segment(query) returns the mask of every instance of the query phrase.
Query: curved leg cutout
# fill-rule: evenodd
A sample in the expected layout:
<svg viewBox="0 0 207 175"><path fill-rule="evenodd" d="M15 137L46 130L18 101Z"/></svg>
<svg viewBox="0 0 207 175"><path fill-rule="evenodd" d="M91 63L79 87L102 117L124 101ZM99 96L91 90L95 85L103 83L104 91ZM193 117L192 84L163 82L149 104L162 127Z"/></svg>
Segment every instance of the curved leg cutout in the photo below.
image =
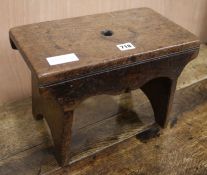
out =
<svg viewBox="0 0 207 175"><path fill-rule="evenodd" d="M165 127L167 124L168 119L172 104L175 90L176 89L176 85L177 79L170 79L166 77L160 77L162 78L157 78L150 81L141 87L141 89L146 95L150 101L153 109L154 111L155 120L161 127Z"/></svg>
<svg viewBox="0 0 207 175"><path fill-rule="evenodd" d="M65 166L69 163L70 155L70 146L72 130L73 116L73 110L69 111L65 111L62 106L58 104L56 100L52 97L47 96L49 97L44 99L44 100L47 105L44 109L45 118L50 129L55 149L54 148L56 158L58 162L61 166Z"/></svg>

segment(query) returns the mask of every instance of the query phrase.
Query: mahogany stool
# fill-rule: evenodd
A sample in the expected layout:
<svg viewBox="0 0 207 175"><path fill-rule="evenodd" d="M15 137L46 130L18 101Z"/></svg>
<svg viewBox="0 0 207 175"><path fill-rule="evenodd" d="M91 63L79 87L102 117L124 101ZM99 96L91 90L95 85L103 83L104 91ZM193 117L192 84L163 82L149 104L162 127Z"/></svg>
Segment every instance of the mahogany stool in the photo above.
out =
<svg viewBox="0 0 207 175"><path fill-rule="evenodd" d="M40 119L44 116L50 128L53 139L55 150L57 160L61 166L67 165L70 159L71 128L73 123L73 111L82 101L89 97L102 94L120 94L126 91L134 90L140 88L150 100L154 113L155 121L162 127L166 126L174 95L177 79L180 74L187 63L197 56L200 44L199 40L191 33L152 10L147 8L139 8L109 13L86 16L27 25L13 28L10 31L10 39L13 49L18 49L30 69L32 73L32 102L33 114L36 119Z"/></svg>

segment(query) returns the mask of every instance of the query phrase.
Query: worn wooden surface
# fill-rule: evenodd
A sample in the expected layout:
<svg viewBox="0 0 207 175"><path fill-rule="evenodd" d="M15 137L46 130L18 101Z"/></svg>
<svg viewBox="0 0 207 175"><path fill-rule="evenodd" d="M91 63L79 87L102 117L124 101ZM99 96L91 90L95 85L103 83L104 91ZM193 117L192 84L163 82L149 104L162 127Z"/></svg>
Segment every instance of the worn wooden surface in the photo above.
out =
<svg viewBox="0 0 207 175"><path fill-rule="evenodd" d="M108 71L115 68L132 64L136 62L144 62L152 60L162 56L179 52L183 52L189 49L193 49L199 46L199 41L194 35L150 9L146 8L139 8L137 9L133 9L115 12L61 20L34 24L13 28L10 31L10 37L20 52L33 73L37 75L40 84L48 84L60 82L70 79L77 78L86 74L98 73L101 71ZM46 59L48 57L68 54L70 53L74 53L79 57L79 61L62 64L58 65L50 66ZM130 42L137 48L132 50L121 52L116 45L125 43ZM110 30L113 32L113 36L105 36L101 33L106 30Z"/></svg>
<svg viewBox="0 0 207 175"><path fill-rule="evenodd" d="M10 32L11 47L19 50L32 72L33 95L32 96L34 117L39 119L43 115L50 129L54 144L56 158L61 166L68 165L73 155L73 151L70 150L72 137L73 115L75 108L88 97L105 94L112 95L116 95L140 88L148 98L152 106L156 123L165 128L168 121L178 77L187 63L194 59L198 54L200 43L196 36L164 17L149 8L140 8L88 16L34 24L12 28ZM79 57L79 61L56 65L49 65L46 58L53 56L63 55L70 53L74 53ZM123 52L117 48L117 44L125 43L130 41L136 48ZM117 123L117 125L110 128L114 133L120 127L121 123ZM85 146L91 146L91 139ZM119 143L122 140L116 139ZM107 143L107 147L112 146ZM110 137L117 137L113 135Z"/></svg>
<svg viewBox="0 0 207 175"><path fill-rule="evenodd" d="M31 81L30 72L23 60L21 58L20 54L11 50L8 38L8 30L12 27L38 22L82 16L119 10L142 7L149 7L157 11L168 18L192 32L198 36L204 41L207 41L207 10L206 12L207 4L206 0L139 0L89 0L85 1L81 0L30 0L32 1L24 0L1 0L0 13L1 28L0 29L0 70L0 85L0 104L11 101L19 100L31 96Z"/></svg>
<svg viewBox="0 0 207 175"><path fill-rule="evenodd" d="M110 151L106 151L101 155L92 158L87 161L72 164L71 171L71 175L86 174L158 174L163 175L167 174L174 175L192 174L203 175L207 174L206 149L207 137L206 125L207 111L206 96L207 92L206 87L206 69L207 63L205 60L207 51L206 46L201 46L200 56L188 65L182 74L178 82L178 87L180 90L176 94L176 98L173 109L171 122L165 132L161 132L161 136L154 139L145 139L159 134L158 130L152 126L152 131L145 134L137 135L138 141L135 137L116 147ZM14 173L18 175L27 174L35 175L38 174L69 174L69 170L59 168L54 158L50 137L42 121L34 121L32 117L31 104L31 99L27 99L23 101L1 106L0 111L0 175L13 175ZM146 98L142 93L137 91L132 99L125 95L115 97L105 96L98 96L86 101L75 111L74 130L83 130L87 131L85 135L87 138L91 131L86 129L87 121L81 121L78 128L76 120L80 120L80 114L82 110L86 110L85 115L91 117L98 114L100 122L94 120L94 133L97 125L105 125L104 120L106 116L110 122L111 126L115 120L117 111L119 111L119 106L131 106L135 105L140 120L135 121L143 130L142 125L146 123L149 124L153 119L151 116L152 111ZM110 133L106 133L105 138L95 137L91 143L93 147L100 148L106 140L110 141ZM86 153L90 152L90 148L83 147L87 139L75 143L81 146L80 148ZM130 130L128 123L123 126L123 128L129 128L120 137L126 136L133 131L133 125ZM103 101L107 108L102 105L97 106L96 101ZM78 160L78 156L85 156L77 153L74 148L75 159ZM141 101L133 99L135 98L143 99ZM145 113L148 108L151 112ZM197 83L202 79L202 83ZM131 114L133 120L134 113ZM96 130L100 133L102 131Z"/></svg>
<svg viewBox="0 0 207 175"><path fill-rule="evenodd" d="M207 81L205 80L189 87L179 90L176 95L171 121L167 129L163 133L152 126L150 132L138 135L116 146L97 154L90 159L72 164L70 170L66 167L63 169L59 168L52 154L50 139L42 122L32 122L31 107L31 103L30 99L23 102L7 106L1 108L1 136L1 149L0 174L4 175L17 174L45 174L43 173L66 174L70 173L73 174L142 174L173 174L205 174L207 170L206 148L207 144L206 134L207 122L206 124L207 110ZM94 103L92 99L85 103L90 106ZM104 138L98 138L99 143L103 143ZM149 139L151 134L157 138ZM110 100L105 97L100 98ZM97 130L99 135L101 131ZM141 120L143 115L140 115ZM93 132L96 132L95 127ZM96 109L101 110L100 107ZM85 134L87 138L87 131ZM83 105L81 108L84 109ZM95 114L100 115L101 113Z"/></svg>
<svg viewBox="0 0 207 175"><path fill-rule="evenodd" d="M83 166L85 162L80 162L72 167L70 171L64 170L60 170L55 174L68 174L69 171L73 174L131 174L181 174L194 174L205 175L207 172L207 155L206 151L207 141L206 135L207 135L206 129L207 124L206 120L207 114L207 80L194 86L178 91L175 102L173 116L171 124L168 127L163 133L159 134L155 128L150 133L138 134L136 138L133 138L115 148L105 156L101 155L94 158L94 160L90 160L87 165ZM156 138L147 141L148 135L152 135Z"/></svg>

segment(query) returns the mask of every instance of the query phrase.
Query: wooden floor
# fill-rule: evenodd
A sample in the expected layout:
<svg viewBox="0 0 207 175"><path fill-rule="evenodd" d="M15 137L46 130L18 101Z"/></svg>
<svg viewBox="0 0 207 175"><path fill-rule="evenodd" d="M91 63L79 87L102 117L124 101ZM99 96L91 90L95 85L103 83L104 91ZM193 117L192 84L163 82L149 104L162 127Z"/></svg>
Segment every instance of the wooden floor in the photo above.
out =
<svg viewBox="0 0 207 175"><path fill-rule="evenodd" d="M43 121L36 121L32 118L31 109L31 98L10 104L6 104L0 107L0 175L37 175L41 174L64 175L123 175L181 175L207 175L207 46L202 45L199 57L188 65L179 80L176 94L170 121L167 128L162 130L154 123L153 114L151 107L146 97L138 90L132 92L132 94L123 94L120 96L99 96L91 98L82 103L75 112L75 122L73 127L73 131L72 159L69 166L64 168L59 167L53 155L52 143L45 124ZM99 116L98 120L91 122L90 116L94 115ZM81 121L82 125L76 125L77 121ZM110 145L110 149L104 149ZM97 154L93 155L94 151ZM83 115L88 117L82 117Z"/></svg>

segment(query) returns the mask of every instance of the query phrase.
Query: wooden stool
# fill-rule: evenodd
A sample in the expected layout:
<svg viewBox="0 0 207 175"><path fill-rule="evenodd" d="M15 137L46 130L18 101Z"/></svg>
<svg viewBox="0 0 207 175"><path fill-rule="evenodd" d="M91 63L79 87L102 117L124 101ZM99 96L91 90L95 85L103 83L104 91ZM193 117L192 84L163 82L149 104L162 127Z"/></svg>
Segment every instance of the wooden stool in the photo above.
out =
<svg viewBox="0 0 207 175"><path fill-rule="evenodd" d="M77 105L84 100L89 97L102 94L118 94L139 88L146 94L150 101L154 111L155 121L162 127L166 126L176 87L177 78L180 74L187 63L197 56L200 44L198 40L194 35L148 8L140 8L116 12L59 20L28 25L14 28L10 30L10 36L11 44L14 49L18 49L32 72L32 92L33 114L36 119L40 119L44 116L50 128L54 143L57 161L63 166L69 163L70 155L71 129L73 122L73 112Z"/></svg>

